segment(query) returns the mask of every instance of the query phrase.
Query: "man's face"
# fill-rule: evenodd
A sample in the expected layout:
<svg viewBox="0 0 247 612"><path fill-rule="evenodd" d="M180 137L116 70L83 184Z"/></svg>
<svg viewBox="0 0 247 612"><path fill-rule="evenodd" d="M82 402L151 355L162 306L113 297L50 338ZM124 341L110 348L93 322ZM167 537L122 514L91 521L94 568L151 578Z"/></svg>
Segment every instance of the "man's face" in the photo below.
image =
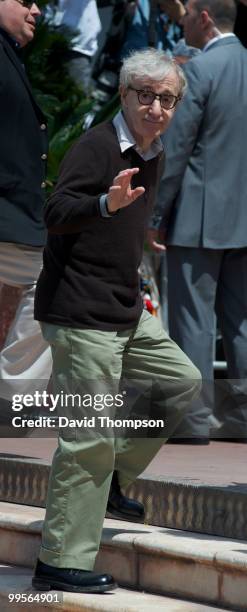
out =
<svg viewBox="0 0 247 612"><path fill-rule="evenodd" d="M196 0L188 0L188 1L185 7L186 11L184 16L182 20L184 31L184 35L187 45L192 46L198 48L202 48L204 44L204 40L202 39L203 33L201 26L201 22L200 13L196 9Z"/></svg>
<svg viewBox="0 0 247 612"><path fill-rule="evenodd" d="M24 46L33 39L35 30L36 21L37 17L41 15L41 13L37 5L34 3L28 8L23 5L17 0L0 0L0 26L5 30L22 46Z"/></svg>
<svg viewBox="0 0 247 612"><path fill-rule="evenodd" d="M125 119L131 132L135 138L138 145L144 151L148 149L152 142L166 130L174 113L175 108L167 110L161 106L160 100L156 98L151 104L145 105L139 101L137 91L152 92L159 95L164 94L172 95L177 97L179 93L179 85L177 75L172 70L163 81L157 82L148 79L144 81L136 79L129 88L120 88L122 107Z"/></svg>

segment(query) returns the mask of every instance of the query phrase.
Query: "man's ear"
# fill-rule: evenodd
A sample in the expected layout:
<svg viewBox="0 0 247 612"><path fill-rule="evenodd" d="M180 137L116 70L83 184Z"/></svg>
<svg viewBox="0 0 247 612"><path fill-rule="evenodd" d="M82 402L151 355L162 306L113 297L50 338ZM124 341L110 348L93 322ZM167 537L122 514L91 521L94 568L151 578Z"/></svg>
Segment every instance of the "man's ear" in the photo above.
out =
<svg viewBox="0 0 247 612"><path fill-rule="evenodd" d="M211 18L207 10L202 10L200 14L200 19L201 25L203 29L206 29L213 23Z"/></svg>

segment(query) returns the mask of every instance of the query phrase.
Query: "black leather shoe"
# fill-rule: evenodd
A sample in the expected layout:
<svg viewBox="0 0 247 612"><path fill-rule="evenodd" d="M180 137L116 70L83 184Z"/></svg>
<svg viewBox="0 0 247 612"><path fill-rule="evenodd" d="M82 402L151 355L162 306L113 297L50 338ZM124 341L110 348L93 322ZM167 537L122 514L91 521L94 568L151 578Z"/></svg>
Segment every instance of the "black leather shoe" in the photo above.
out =
<svg viewBox="0 0 247 612"><path fill-rule="evenodd" d="M114 470L111 485L107 507L107 516L110 518L116 518L133 522L143 522L145 516L144 507L141 503L134 500L128 498L121 493L121 491L118 479L118 474Z"/></svg>
<svg viewBox="0 0 247 612"><path fill-rule="evenodd" d="M98 574L91 571L65 568L60 568L48 565L42 562L38 558L34 576L32 580L32 586L36 589L40 591L58 590L65 591L82 593L86 592L95 593L101 593L107 591L113 590L118 587L112 576L107 574Z"/></svg>

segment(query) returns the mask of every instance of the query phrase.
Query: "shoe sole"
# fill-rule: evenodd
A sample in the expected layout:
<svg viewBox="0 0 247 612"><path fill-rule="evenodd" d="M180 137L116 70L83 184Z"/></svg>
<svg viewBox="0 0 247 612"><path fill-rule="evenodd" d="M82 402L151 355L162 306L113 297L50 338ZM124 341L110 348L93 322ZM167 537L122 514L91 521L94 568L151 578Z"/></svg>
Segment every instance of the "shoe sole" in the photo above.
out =
<svg viewBox="0 0 247 612"><path fill-rule="evenodd" d="M109 585L93 586L82 587L73 585L69 585L65 583L58 581L52 581L42 579L34 578L32 580L32 585L36 590L41 591L45 591L56 590L69 592L86 593L100 593L108 591L114 590L118 587L117 583L113 583Z"/></svg>

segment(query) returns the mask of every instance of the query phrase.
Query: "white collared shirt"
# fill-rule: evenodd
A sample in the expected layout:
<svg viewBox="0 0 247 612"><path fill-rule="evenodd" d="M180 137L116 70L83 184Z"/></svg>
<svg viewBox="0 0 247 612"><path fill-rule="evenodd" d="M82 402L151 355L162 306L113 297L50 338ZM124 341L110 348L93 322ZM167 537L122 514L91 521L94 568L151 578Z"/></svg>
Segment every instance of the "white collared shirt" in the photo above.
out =
<svg viewBox="0 0 247 612"><path fill-rule="evenodd" d="M226 32L228 33L221 33L210 40L208 42L204 47L202 50L204 52L208 50L208 48L220 39L225 38L232 37L236 38L236 36L235 34L231 32Z"/></svg>
<svg viewBox="0 0 247 612"><path fill-rule="evenodd" d="M101 30L101 22L99 16L96 0L59 0L57 9L55 15L54 22L57 27L63 25L72 29L76 34L72 41L72 46L74 51L77 51L89 56L92 56L96 53L98 46L97 36Z"/></svg>
<svg viewBox="0 0 247 612"><path fill-rule="evenodd" d="M147 151L143 152L138 145L128 126L126 122L123 114L121 109L113 119L113 124L116 130L121 152L123 152L132 146L140 156L146 161L148 161L153 158L157 156L164 148L160 137L156 138L152 143Z"/></svg>

